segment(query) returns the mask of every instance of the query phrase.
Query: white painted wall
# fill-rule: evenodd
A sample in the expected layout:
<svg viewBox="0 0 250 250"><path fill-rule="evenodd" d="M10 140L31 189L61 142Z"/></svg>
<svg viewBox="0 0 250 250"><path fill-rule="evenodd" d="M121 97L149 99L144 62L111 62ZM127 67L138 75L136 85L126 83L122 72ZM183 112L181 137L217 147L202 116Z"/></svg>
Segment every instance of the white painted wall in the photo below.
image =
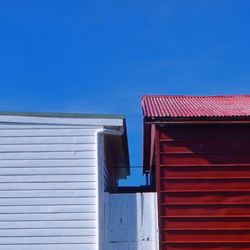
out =
<svg viewBox="0 0 250 250"><path fill-rule="evenodd" d="M105 126L121 126L124 121L117 119L85 119L7 116L0 116L0 250L95 250L99 249L99 221L100 217L99 210L100 194L97 155L97 133Z"/></svg>
<svg viewBox="0 0 250 250"><path fill-rule="evenodd" d="M157 203L157 193L146 193L124 194L105 194L105 205L106 237L106 250L159 250L158 233L158 226Z"/></svg>

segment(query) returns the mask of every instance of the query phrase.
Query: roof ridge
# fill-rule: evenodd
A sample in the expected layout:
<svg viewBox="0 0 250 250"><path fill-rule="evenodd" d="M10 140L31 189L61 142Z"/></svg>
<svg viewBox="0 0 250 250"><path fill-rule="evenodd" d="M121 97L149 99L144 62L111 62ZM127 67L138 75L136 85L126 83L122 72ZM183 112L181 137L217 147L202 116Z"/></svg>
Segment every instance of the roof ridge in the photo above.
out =
<svg viewBox="0 0 250 250"><path fill-rule="evenodd" d="M124 115L112 114L100 114L82 113L56 112L26 112L4 111L0 111L0 116L21 116L40 117L46 117L65 118L75 118L102 119L125 119L125 117Z"/></svg>
<svg viewBox="0 0 250 250"><path fill-rule="evenodd" d="M154 98L158 97L173 98L175 97L180 98L239 98L250 97L250 94L240 94L238 95L144 95L143 94L142 99L147 98Z"/></svg>

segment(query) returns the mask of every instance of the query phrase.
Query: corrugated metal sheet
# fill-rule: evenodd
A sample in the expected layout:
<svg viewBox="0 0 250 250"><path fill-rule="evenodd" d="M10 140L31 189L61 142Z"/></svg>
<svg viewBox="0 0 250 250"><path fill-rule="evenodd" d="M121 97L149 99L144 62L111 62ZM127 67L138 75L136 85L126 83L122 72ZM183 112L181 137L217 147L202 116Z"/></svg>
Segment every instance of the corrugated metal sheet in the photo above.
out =
<svg viewBox="0 0 250 250"><path fill-rule="evenodd" d="M185 118L190 117L190 118L195 117L243 117L250 116L250 95L240 95L238 96L143 96L142 101L142 105L144 117L167 117L174 118L181 117Z"/></svg>
<svg viewBox="0 0 250 250"><path fill-rule="evenodd" d="M250 139L250 126L245 124L217 124L209 125L188 124L184 125L169 125L165 127L157 126L156 141L156 173L159 208L159 219L161 238L161 250L173 250L216 249L221 250L250 249L250 149L249 145Z"/></svg>

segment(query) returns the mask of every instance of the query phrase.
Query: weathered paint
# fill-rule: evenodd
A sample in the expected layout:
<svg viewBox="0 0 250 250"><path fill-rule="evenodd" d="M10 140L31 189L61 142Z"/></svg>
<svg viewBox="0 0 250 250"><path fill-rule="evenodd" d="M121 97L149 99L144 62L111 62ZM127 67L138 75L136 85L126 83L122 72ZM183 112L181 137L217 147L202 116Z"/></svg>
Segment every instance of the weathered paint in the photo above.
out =
<svg viewBox="0 0 250 250"><path fill-rule="evenodd" d="M211 125L205 124L181 125L173 125L157 126L156 149L156 172L159 207L159 219L162 250L225 249L250 249L250 184L250 150L249 146L250 136L250 125L231 124Z"/></svg>
<svg viewBox="0 0 250 250"><path fill-rule="evenodd" d="M107 194L107 192L105 197L106 213L106 227L103 229L106 233L106 250L119 250L123 249L130 250L159 250L158 235L158 226L157 203L157 193L153 193Z"/></svg>

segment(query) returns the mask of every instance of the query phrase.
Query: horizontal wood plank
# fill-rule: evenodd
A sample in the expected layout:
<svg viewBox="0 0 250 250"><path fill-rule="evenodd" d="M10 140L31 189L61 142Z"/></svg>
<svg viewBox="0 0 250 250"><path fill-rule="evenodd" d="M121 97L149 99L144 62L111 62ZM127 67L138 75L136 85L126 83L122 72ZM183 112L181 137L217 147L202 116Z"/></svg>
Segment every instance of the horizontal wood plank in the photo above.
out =
<svg viewBox="0 0 250 250"><path fill-rule="evenodd" d="M47 221L39 220L37 221L6 221L4 222L0 221L0 230L7 229L42 229L55 228L53 229L60 228L76 228L85 229L83 228L92 229L96 229L97 225L96 221L94 220L73 220L75 221L66 220L62 221L58 220L53 220Z"/></svg>
<svg viewBox="0 0 250 250"><path fill-rule="evenodd" d="M96 136L55 136L51 135L53 136L33 137L7 137L1 138L0 143L0 145L20 145L18 144L24 145L43 144L47 145L48 144L95 144L96 140Z"/></svg>
<svg viewBox="0 0 250 250"><path fill-rule="evenodd" d="M87 249L88 250L96 250L96 243L89 243L91 244L83 243L79 243L81 244L75 243L71 244L65 243L33 243L27 244L21 243L23 244L18 244L18 250L44 250L46 245L46 250L68 250L70 247L70 249L79 250ZM17 244L13 243L15 244L8 245L4 244L0 245L0 249L3 250L16 250L17 248Z"/></svg>
<svg viewBox="0 0 250 250"><path fill-rule="evenodd" d="M34 137L53 136L95 136L96 132L96 129L51 129L53 128L47 129L37 129L33 128L35 129L29 129L7 130L9 129L1 130L0 128L0 138L7 137Z"/></svg>
<svg viewBox="0 0 250 250"><path fill-rule="evenodd" d="M95 151L95 144L82 144L67 143L63 144L31 144L3 145L0 144L0 152L3 153L10 152L8 153L15 152L68 152L87 151L92 152L90 151Z"/></svg>
<svg viewBox="0 0 250 250"><path fill-rule="evenodd" d="M44 159L42 160L0 160L0 168L17 167L74 167L81 166L79 167L88 166L95 166L96 164L96 160L94 159L70 159L72 160L64 159L63 160L59 159L51 160Z"/></svg>
<svg viewBox="0 0 250 250"><path fill-rule="evenodd" d="M15 221L13 222L22 221L40 221L38 220L45 221L56 221L54 220L61 221L95 221L96 223L96 213L92 211L90 212L82 212L84 211L78 212L67 212L67 211L59 213L51 211L46 211L48 212L43 212L39 213L35 212L35 213L30 212L30 213L9 213L1 214L0 212L0 221L2 222L6 222Z"/></svg>
<svg viewBox="0 0 250 250"><path fill-rule="evenodd" d="M42 236L34 237L2 237L1 240L0 246L11 245L19 245L31 244L35 245L42 244L47 246L47 244L81 244L85 243L90 244L96 244L97 238L96 236L86 236L82 235L74 236L55 236L49 235L46 237Z"/></svg>
<svg viewBox="0 0 250 250"><path fill-rule="evenodd" d="M28 229L0 229L0 237L12 237L13 239L21 237L51 237L56 236L54 237L71 236L84 236L82 237L90 236L94 236L96 233L96 229L80 228L65 228L67 229L61 228L55 228L57 229L51 228L40 228L38 229L32 228Z"/></svg>
<svg viewBox="0 0 250 250"><path fill-rule="evenodd" d="M16 190L14 191L21 190L69 190L75 190L73 189L80 190L96 190L96 182L83 182L85 181L79 182L74 182L67 181L63 182L40 182L20 183L0 183L0 191L6 190L4 191L12 190Z"/></svg>
<svg viewBox="0 0 250 250"><path fill-rule="evenodd" d="M199 218L192 217L192 218L188 217L184 218L172 217L174 218L162 218L161 221L162 228L165 229L169 228L170 229L178 229L189 230L193 228L194 229L246 229L250 230L250 216L249 218L245 217L231 217L215 218L211 217Z"/></svg>
<svg viewBox="0 0 250 250"><path fill-rule="evenodd" d="M8 183L6 182L13 183L23 183L28 182L26 183L35 182L82 182L95 182L97 179L95 175L86 175L82 174L68 175L64 174L66 175L6 175L4 176L0 175L0 183Z"/></svg>
<svg viewBox="0 0 250 250"><path fill-rule="evenodd" d="M78 174L81 175L83 174L87 176L90 175L95 175L96 177L97 168L94 166L86 166L88 167L81 166L75 167L77 166L58 166L41 167L43 166L38 167L21 167L23 166L4 168L5 167L0 168L0 174L1 176L6 175L65 175L69 174L70 175L74 174L74 175Z"/></svg>
<svg viewBox="0 0 250 250"><path fill-rule="evenodd" d="M181 180L161 180L161 187L163 190L178 191L184 190L187 191L191 191L200 190L204 191L208 190L223 191L232 191L243 190L250 191L250 179L239 180L223 179L210 179L206 180L198 179L185 180L179 179Z"/></svg>
<svg viewBox="0 0 250 250"><path fill-rule="evenodd" d="M11 153L13 152L6 152L4 153L0 152L0 161L3 160L41 160L46 159L44 160L53 159L57 159L61 160L66 159L85 159L83 160L90 159L96 159L96 152L94 151L83 151L67 152L62 151L64 152L18 152Z"/></svg>
<svg viewBox="0 0 250 250"><path fill-rule="evenodd" d="M0 198L0 206L31 206L40 205L38 206L45 205L94 205L97 203L97 199L94 197L84 197L79 198L75 197L51 198L37 198L34 197L30 198Z"/></svg>
<svg viewBox="0 0 250 250"><path fill-rule="evenodd" d="M229 216L229 217L238 215L239 216L250 216L250 205L237 204L219 205L217 204L213 206L208 206L207 204L205 205L174 205L166 206L162 205L162 215L175 216L206 216Z"/></svg>
<svg viewBox="0 0 250 250"><path fill-rule="evenodd" d="M37 213L72 213L80 213L84 212L87 213L96 212L96 205L57 205L59 206L53 205L31 206L20 206L16 205L18 206L4 206L0 207L0 214L12 214L20 213L24 214Z"/></svg>

